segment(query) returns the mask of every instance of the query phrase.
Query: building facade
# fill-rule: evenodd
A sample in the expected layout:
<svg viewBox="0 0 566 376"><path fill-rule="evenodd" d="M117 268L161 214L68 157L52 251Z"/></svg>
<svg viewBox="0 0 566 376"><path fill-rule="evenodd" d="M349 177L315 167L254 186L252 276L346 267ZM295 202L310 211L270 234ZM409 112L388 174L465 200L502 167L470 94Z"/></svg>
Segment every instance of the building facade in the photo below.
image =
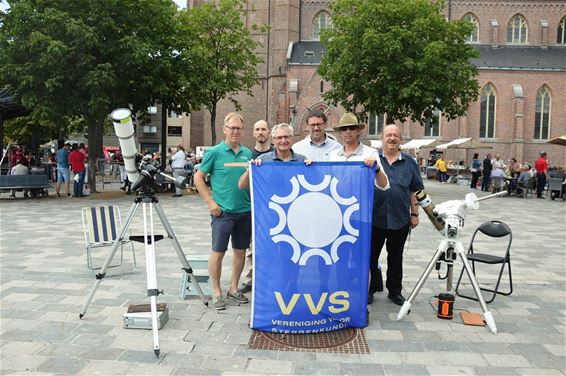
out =
<svg viewBox="0 0 566 376"><path fill-rule="evenodd" d="M564 146L547 144L547 140L566 134L566 17L566 2L545 0L446 0L445 16L450 20L466 19L474 24L474 30L467 40L480 51L480 57L472 62L480 69L478 79L480 91L477 101L470 104L467 115L449 121L439 112L437 118L424 126L409 121L401 123L403 139L432 138L445 142L462 137L469 137L492 146L491 153L500 153L504 159L514 157L521 161L534 162L540 151L545 150L552 164L565 166L566 150ZM331 86L317 75L317 68L324 54L324 49L319 40L320 30L332 26L330 7L331 0L247 0L247 24L266 24L271 27L269 32L253 36L264 45L258 52L265 62L258 69L260 84L255 87L253 97L243 96L239 97L247 127L243 142L252 146L251 124L260 119L266 119L271 125L285 121L294 125L297 134L304 135L307 115L311 109L323 110L329 117L329 127L337 123L344 109L326 104L321 95ZM210 141L210 117L205 110L191 115L183 141L187 146L208 145ZM368 127L364 129L366 139L379 139L385 120L384 114L368 114ZM230 103L220 103L216 125L218 136L222 139L222 122L224 114L235 109ZM449 151L448 159L470 161L474 150ZM188 7L197 6L209 0L188 0ZM488 150L476 150L483 156Z"/></svg>

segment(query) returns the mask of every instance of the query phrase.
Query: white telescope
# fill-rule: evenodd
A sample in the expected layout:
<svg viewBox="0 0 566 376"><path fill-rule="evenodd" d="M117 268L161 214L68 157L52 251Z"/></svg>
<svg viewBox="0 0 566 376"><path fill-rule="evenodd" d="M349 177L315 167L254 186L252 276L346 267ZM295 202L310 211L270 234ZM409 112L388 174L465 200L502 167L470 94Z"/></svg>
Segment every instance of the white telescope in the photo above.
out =
<svg viewBox="0 0 566 376"><path fill-rule="evenodd" d="M110 116L113 122L116 135L118 137L122 151L126 171L128 176L128 180L133 183L137 182L139 178L139 175L137 167L135 163L135 158L137 151L134 139L134 131L131 112L128 108L120 108L113 111Z"/></svg>

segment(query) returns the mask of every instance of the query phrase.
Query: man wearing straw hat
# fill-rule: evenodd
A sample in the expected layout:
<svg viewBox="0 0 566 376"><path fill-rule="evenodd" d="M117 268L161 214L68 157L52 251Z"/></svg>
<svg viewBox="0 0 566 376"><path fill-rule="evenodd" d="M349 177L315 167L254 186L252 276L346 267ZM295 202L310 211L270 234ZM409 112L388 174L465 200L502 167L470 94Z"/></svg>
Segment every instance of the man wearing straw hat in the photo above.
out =
<svg viewBox="0 0 566 376"><path fill-rule="evenodd" d="M333 127L339 134L344 144L341 148L333 150L329 154L329 161L363 161L369 168L377 162L375 185L379 188L385 190L389 189L389 182L387 176L381 167L379 155L377 150L361 143L359 139L361 131L365 126L365 124L360 124L353 113L346 113L341 116L338 126Z"/></svg>

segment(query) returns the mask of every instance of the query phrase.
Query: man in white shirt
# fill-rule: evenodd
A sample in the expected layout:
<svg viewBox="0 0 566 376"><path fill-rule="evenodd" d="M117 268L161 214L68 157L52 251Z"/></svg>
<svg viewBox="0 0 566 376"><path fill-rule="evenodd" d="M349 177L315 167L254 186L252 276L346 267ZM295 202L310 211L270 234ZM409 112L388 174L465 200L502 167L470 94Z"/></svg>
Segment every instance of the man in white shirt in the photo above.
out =
<svg viewBox="0 0 566 376"><path fill-rule="evenodd" d="M312 111L307 118L307 123L309 132L309 136L293 145L293 152L304 155L308 160L319 161L328 161L329 152L341 148L340 144L327 136L325 132L327 117L323 112L317 111Z"/></svg>
<svg viewBox="0 0 566 376"><path fill-rule="evenodd" d="M330 161L362 161L370 167L377 163L375 182L375 186L380 189L385 190L389 189L389 182L387 176L381 167L381 162L377 150L363 144L359 141L360 132L366 125L358 123L356 116L352 113L346 113L341 116L338 126L333 127L339 134L344 144L343 146L330 152L328 159Z"/></svg>
<svg viewBox="0 0 566 376"><path fill-rule="evenodd" d="M171 165L173 172L173 177L178 178L179 176L186 177L187 175L185 169L185 160L186 158L185 151L182 145L177 145L176 149L177 151L172 155L171 160ZM179 187L175 186L175 193L172 197L182 197L182 191Z"/></svg>

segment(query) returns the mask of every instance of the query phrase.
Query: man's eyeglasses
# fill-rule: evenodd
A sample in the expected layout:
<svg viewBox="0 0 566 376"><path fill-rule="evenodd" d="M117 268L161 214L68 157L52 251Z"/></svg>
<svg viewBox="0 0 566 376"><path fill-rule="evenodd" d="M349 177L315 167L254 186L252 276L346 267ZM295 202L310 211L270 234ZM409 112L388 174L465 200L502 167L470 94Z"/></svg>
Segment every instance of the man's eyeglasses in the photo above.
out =
<svg viewBox="0 0 566 376"><path fill-rule="evenodd" d="M346 131L348 130L353 131L358 129L360 128L356 125L349 125L351 126L347 126L341 127L340 126L339 131Z"/></svg>
<svg viewBox="0 0 566 376"><path fill-rule="evenodd" d="M317 127L322 129L324 127L325 123L315 123L311 124L308 124L309 127L313 128Z"/></svg>
<svg viewBox="0 0 566 376"><path fill-rule="evenodd" d="M278 136L272 137L276 140L287 140L292 138L292 136L288 135L284 135L282 136Z"/></svg>
<svg viewBox="0 0 566 376"><path fill-rule="evenodd" d="M243 132L243 128L241 127L230 127L226 126L224 127L230 131L230 132L235 133L239 133Z"/></svg>

